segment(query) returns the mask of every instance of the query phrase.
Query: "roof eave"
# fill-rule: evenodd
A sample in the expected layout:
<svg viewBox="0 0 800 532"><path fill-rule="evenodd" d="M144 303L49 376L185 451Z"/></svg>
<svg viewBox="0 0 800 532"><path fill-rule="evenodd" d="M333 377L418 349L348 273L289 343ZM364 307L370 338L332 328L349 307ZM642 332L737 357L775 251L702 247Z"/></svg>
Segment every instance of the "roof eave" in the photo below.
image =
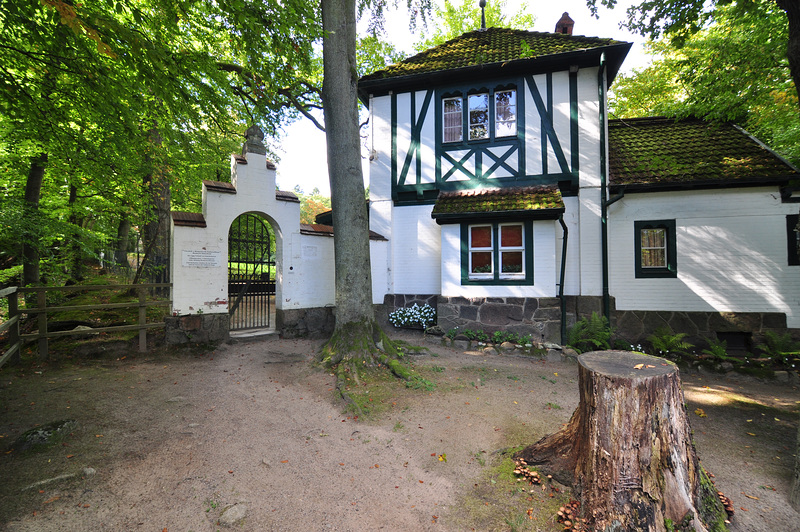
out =
<svg viewBox="0 0 800 532"><path fill-rule="evenodd" d="M633 43L623 42L616 44L568 52L502 62L484 64L461 68L386 78L366 80L360 80L358 86L359 99L368 107L370 95L384 95L392 91L411 90L420 86L428 87L435 85L455 83L474 80L477 73L484 75L496 73L501 76L521 74L534 74L567 69L573 65L583 68L599 66L601 57L605 52L608 72L607 83L611 85Z"/></svg>
<svg viewBox="0 0 800 532"><path fill-rule="evenodd" d="M554 208L530 210L511 210L484 212L442 213L431 213L431 217L435 220L438 225L452 224L464 222L503 220L511 218L518 220L546 220L550 219L555 220L566 211L564 207Z"/></svg>
<svg viewBox="0 0 800 532"><path fill-rule="evenodd" d="M609 184L610 193L646 193L680 191L708 189L750 188L764 186L782 186L793 180L799 179L800 175L786 175L767 178L757 178L739 179L692 181L656 183L647 183Z"/></svg>

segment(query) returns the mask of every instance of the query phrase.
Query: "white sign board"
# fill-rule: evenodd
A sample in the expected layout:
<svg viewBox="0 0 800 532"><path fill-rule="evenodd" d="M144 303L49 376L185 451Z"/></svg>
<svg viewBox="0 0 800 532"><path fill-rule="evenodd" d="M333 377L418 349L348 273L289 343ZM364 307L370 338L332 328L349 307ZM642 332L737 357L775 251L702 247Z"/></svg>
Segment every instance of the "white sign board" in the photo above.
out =
<svg viewBox="0 0 800 532"><path fill-rule="evenodd" d="M209 268L221 267L221 251L195 250L182 250L182 267Z"/></svg>

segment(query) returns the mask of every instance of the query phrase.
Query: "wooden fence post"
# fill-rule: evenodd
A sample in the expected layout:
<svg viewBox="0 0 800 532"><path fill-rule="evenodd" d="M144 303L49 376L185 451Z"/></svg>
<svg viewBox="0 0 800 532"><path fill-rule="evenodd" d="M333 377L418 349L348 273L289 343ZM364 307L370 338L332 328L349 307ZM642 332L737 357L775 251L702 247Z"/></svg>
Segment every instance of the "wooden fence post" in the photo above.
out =
<svg viewBox="0 0 800 532"><path fill-rule="evenodd" d="M146 298L145 287L139 287L137 291L139 298L139 352L143 353L147 352L147 331L145 327L147 315Z"/></svg>
<svg viewBox="0 0 800 532"><path fill-rule="evenodd" d="M20 342L19 331L19 322L18 299L19 293L15 291L7 296L9 315L9 319L17 318L16 322L9 331L9 346L15 346ZM11 358L10 361L13 364L17 364L20 362L21 346Z"/></svg>
<svg viewBox="0 0 800 532"><path fill-rule="evenodd" d="M39 307L38 324L38 335L44 335L40 337L38 341L38 352L40 360L44 361L49 358L49 353L48 340L46 336L47 332L46 290L42 289L37 291L37 306Z"/></svg>

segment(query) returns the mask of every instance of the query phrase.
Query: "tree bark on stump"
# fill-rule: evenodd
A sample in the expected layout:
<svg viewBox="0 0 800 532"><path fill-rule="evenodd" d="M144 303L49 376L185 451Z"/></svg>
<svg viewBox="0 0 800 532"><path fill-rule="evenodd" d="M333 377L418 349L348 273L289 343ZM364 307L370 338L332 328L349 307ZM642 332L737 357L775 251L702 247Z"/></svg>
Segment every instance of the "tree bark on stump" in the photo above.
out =
<svg viewBox="0 0 800 532"><path fill-rule="evenodd" d="M624 351L596 351L579 356L580 403L566 427L523 450L518 456L531 465L538 465L560 482L572 485L581 498L581 509L585 520L583 530L620 531L626 530L665 531L670 521L676 530L725 530L724 522L727 516L715 490L700 468L692 441L677 369L673 363L660 358Z"/></svg>

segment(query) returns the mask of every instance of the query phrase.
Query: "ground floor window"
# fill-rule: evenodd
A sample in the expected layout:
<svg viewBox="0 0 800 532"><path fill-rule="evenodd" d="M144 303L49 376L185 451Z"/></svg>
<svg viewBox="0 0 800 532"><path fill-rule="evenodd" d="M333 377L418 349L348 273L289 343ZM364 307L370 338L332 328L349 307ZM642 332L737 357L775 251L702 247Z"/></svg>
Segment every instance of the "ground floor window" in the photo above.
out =
<svg viewBox="0 0 800 532"><path fill-rule="evenodd" d="M509 284L532 284L533 247L531 222L488 222L472 224L462 224L462 284L484 283Z"/></svg>
<svg viewBox="0 0 800 532"><path fill-rule="evenodd" d="M800 245L800 233L797 229L799 215L786 215L786 222L787 248L788 261L788 265L800 265L800 255L798 252L798 248Z"/></svg>
<svg viewBox="0 0 800 532"><path fill-rule="evenodd" d="M635 269L637 278L677 277L676 244L676 231L675 220L653 220L651 221L640 221L634 222L635 241Z"/></svg>

